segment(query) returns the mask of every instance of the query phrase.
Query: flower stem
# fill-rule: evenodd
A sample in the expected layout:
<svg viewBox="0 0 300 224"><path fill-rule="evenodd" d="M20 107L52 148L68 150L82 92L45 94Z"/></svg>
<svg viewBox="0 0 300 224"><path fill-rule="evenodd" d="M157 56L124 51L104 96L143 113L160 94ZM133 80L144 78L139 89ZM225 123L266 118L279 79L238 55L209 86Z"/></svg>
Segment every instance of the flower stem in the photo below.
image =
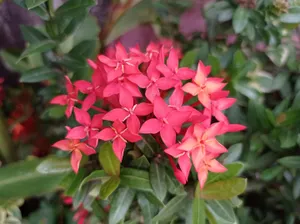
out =
<svg viewBox="0 0 300 224"><path fill-rule="evenodd" d="M8 132L8 128L5 121L4 117L1 110L0 111L0 153L6 162L11 162L15 160L16 160L16 155L17 154L13 153L12 142Z"/></svg>

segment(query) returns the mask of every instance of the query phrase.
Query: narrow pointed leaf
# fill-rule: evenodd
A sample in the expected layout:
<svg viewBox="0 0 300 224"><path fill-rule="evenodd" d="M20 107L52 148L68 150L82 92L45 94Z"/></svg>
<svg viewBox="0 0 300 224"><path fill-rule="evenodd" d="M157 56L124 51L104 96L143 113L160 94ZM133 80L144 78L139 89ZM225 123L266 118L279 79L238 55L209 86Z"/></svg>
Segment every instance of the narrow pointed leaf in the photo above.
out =
<svg viewBox="0 0 300 224"><path fill-rule="evenodd" d="M142 213L144 221L145 224L151 224L151 222L153 215L155 211L156 210L154 205L151 204L148 200L143 194L139 193L137 196L138 203L142 211Z"/></svg>
<svg viewBox="0 0 300 224"><path fill-rule="evenodd" d="M111 203L111 206L109 214L109 223L112 224L116 224L124 218L132 202L135 195L135 193L132 189L128 188L120 188L116 193Z"/></svg>
<svg viewBox="0 0 300 224"><path fill-rule="evenodd" d="M193 200L193 207L192 205L193 211L193 224L205 224L205 218L206 220L205 211L205 204L204 200L198 197L195 197Z"/></svg>
<svg viewBox="0 0 300 224"><path fill-rule="evenodd" d="M288 168L294 168L299 169L300 167L300 156L286 156L288 157L284 157L278 160L279 163L284 166Z"/></svg>
<svg viewBox="0 0 300 224"><path fill-rule="evenodd" d="M125 186L135 189L143 191L152 192L152 189L150 183L149 177L149 173L145 171L136 169L128 168L124 168L121 170L121 174L120 176L122 185Z"/></svg>
<svg viewBox="0 0 300 224"><path fill-rule="evenodd" d="M58 71L50 68L44 67L37 67L39 68L35 68L22 73L20 78L20 82L27 83L34 83L43 81L58 77L63 74Z"/></svg>
<svg viewBox="0 0 300 224"><path fill-rule="evenodd" d="M102 185L100 191L100 198L103 199L107 199L118 187L120 183L120 178L116 176L112 176L110 179L103 184Z"/></svg>
<svg viewBox="0 0 300 224"><path fill-rule="evenodd" d="M182 204L185 199L186 199L186 195L179 195L170 200L165 206L152 220L153 222L164 221L162 220L167 220L177 213L182 207Z"/></svg>
<svg viewBox="0 0 300 224"><path fill-rule="evenodd" d="M38 6L47 1L49 0L25 0L25 3L27 7L29 10L34 8Z"/></svg>
<svg viewBox="0 0 300 224"><path fill-rule="evenodd" d="M210 200L208 201L207 202L207 208L210 212L216 221L217 223L230 224L236 224L238 223L235 216L234 211L229 201L225 200Z"/></svg>
<svg viewBox="0 0 300 224"><path fill-rule="evenodd" d="M158 198L162 201L163 201L166 195L167 191L167 187L165 173L165 168L161 165L157 163L153 162L152 162L150 166L150 182L154 192Z"/></svg>
<svg viewBox="0 0 300 224"><path fill-rule="evenodd" d="M90 175L85 178L84 178L79 187L79 191L86 183L93 181L102 181L104 182L109 179L109 176L106 174L104 170L97 170L93 172Z"/></svg>

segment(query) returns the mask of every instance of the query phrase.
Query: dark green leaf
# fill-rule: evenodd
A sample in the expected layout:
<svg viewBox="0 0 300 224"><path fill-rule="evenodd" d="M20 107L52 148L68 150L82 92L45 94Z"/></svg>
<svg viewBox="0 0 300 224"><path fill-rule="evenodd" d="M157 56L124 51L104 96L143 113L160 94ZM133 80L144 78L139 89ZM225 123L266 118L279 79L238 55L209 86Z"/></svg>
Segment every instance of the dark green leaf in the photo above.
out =
<svg viewBox="0 0 300 224"><path fill-rule="evenodd" d="M94 171L82 181L79 187L79 191L86 183L93 181L99 181L104 182L110 178L105 172L104 170L98 170Z"/></svg>
<svg viewBox="0 0 300 224"><path fill-rule="evenodd" d="M52 191L57 187L62 180L71 170L69 160L54 158L56 157L50 157L45 159L36 159L28 161L24 161L8 165L0 169L0 199L5 199L22 198L41 194Z"/></svg>
<svg viewBox="0 0 300 224"><path fill-rule="evenodd" d="M111 201L111 206L109 214L109 223L112 224L116 224L124 218L132 202L135 195L135 193L132 189L126 188L120 188L116 193L113 198L112 203Z"/></svg>
<svg viewBox="0 0 300 224"><path fill-rule="evenodd" d="M143 220L145 224L151 224L152 218L156 209L155 210L155 206L153 206L143 194L139 193L137 196L138 203L142 211L143 219L145 220Z"/></svg>
<svg viewBox="0 0 300 224"><path fill-rule="evenodd" d="M223 200L210 200L208 201L207 202L207 208L210 212L216 221L217 223L228 224L236 224L238 223L235 216L234 211L229 201Z"/></svg>
<svg viewBox="0 0 300 224"><path fill-rule="evenodd" d="M184 193L184 188L182 184L175 178L173 171L167 169L166 172L167 189L170 193L175 195L179 195Z"/></svg>
<svg viewBox="0 0 300 224"><path fill-rule="evenodd" d="M0 55L4 64L9 70L19 72L23 72L31 68L30 67L26 62L21 61L17 63L18 59L18 57L6 51L2 51L4 50L0 51Z"/></svg>
<svg viewBox="0 0 300 224"><path fill-rule="evenodd" d="M117 20L108 36L107 37L105 41L106 45L110 43L119 37L123 34L141 24L154 21L155 17L155 14L152 1L146 0L142 0L127 11Z"/></svg>
<svg viewBox="0 0 300 224"><path fill-rule="evenodd" d="M86 12L89 8L95 4L95 1L93 0L70 0L72 1L68 1L61 6L57 9L55 15L58 17L75 17L81 14Z"/></svg>
<svg viewBox="0 0 300 224"><path fill-rule="evenodd" d="M193 224L204 224L206 223L205 220L206 219L205 214L205 204L204 200L198 197L195 197L193 200Z"/></svg>
<svg viewBox="0 0 300 224"><path fill-rule="evenodd" d="M204 199L215 199L220 200L225 199L229 199L235 196L237 196L241 194L245 191L247 184L247 179L234 177L232 178L215 182L208 184L206 184L204 188L201 190L198 188L200 191L200 197Z"/></svg>
<svg viewBox="0 0 300 224"><path fill-rule="evenodd" d="M275 178L279 176L278 175L283 172L283 168L279 166L274 166L276 167L272 167L265 170L261 173L261 179L266 181L270 181Z"/></svg>
<svg viewBox="0 0 300 224"><path fill-rule="evenodd" d="M226 164L229 164L233 162L234 162L239 159L239 158L242 153L243 145L242 143L238 143L233 145L228 148L227 156L224 160L225 165Z"/></svg>
<svg viewBox="0 0 300 224"><path fill-rule="evenodd" d="M185 53L185 54L180 62L180 67L191 67L195 64L196 60L196 57L199 51L199 49L195 49L191 50Z"/></svg>
<svg viewBox="0 0 300 224"><path fill-rule="evenodd" d="M300 156L286 156L288 157L284 157L278 160L279 163L284 166L288 168L300 168Z"/></svg>
<svg viewBox="0 0 300 224"><path fill-rule="evenodd" d="M269 47L266 53L269 58L275 65L279 67L283 66L286 62L288 58L289 54L289 50L286 46L280 45L279 46L273 47Z"/></svg>
<svg viewBox="0 0 300 224"><path fill-rule="evenodd" d="M46 40L47 38L41 31L34 27L30 26L21 25L20 27L24 40L28 41L31 45L32 44L42 41Z"/></svg>
<svg viewBox="0 0 300 224"><path fill-rule="evenodd" d="M162 208L158 214L152 219L152 223L153 222L163 221L166 220L170 218L174 215L182 208L182 204L185 199L186 199L186 195L178 195L173 198L166 204L164 208Z"/></svg>
<svg viewBox="0 0 300 224"><path fill-rule="evenodd" d="M296 201L299 197L300 195L300 178L299 176L294 180L293 189L293 196Z"/></svg>
<svg viewBox="0 0 300 224"><path fill-rule="evenodd" d="M149 173L145 171L136 169L128 168L124 168L122 169L121 170L121 174L120 176L121 180L121 184L128 187L139 190L144 191L152 192L152 189L150 183L149 177Z"/></svg>
<svg viewBox="0 0 300 224"><path fill-rule="evenodd" d="M52 40L45 40L40 42L32 44L26 49L25 50L21 55L17 62L18 62L23 59L30 55L37 53L42 53L48 51L52 49L56 46L56 42Z"/></svg>
<svg viewBox="0 0 300 224"><path fill-rule="evenodd" d="M38 6L47 1L49 0L25 0L25 3L27 7L29 10L34 8Z"/></svg>
<svg viewBox="0 0 300 224"><path fill-rule="evenodd" d="M120 162L114 153L113 149L112 148L112 144L108 142L106 142L100 147L99 152L99 160L103 168L106 173L112 176L119 176L120 174Z"/></svg>
<svg viewBox="0 0 300 224"><path fill-rule="evenodd" d="M86 60L86 58L90 58L93 54L96 48L96 40L86 40L81 42L77 45L70 51L69 55L75 58L83 59Z"/></svg>
<svg viewBox="0 0 300 224"><path fill-rule="evenodd" d="M118 187L120 183L120 178L116 176L112 176L110 179L103 184L101 185L100 194L100 198L103 199L107 199Z"/></svg>
<svg viewBox="0 0 300 224"><path fill-rule="evenodd" d="M78 173L78 174L73 173L69 174L73 176L72 177L71 179L72 179L70 184L66 189L64 193L64 194L68 196L72 196L76 191L79 187L81 183L84 178L86 171L85 169L80 169Z"/></svg>
<svg viewBox="0 0 300 224"><path fill-rule="evenodd" d="M32 83L39 82L51 79L57 77L58 77L63 74L61 73L56 70L45 67L39 67L30 70L23 73L22 74L20 78L20 82L28 83Z"/></svg>
<svg viewBox="0 0 300 224"><path fill-rule="evenodd" d="M249 12L247 8L240 7L238 8L237 8L233 15L233 26L235 33L240 33L244 30L248 23L249 16Z"/></svg>
<svg viewBox="0 0 300 224"><path fill-rule="evenodd" d="M154 192L158 198L162 201L163 201L167 193L167 188L165 174L165 168L161 165L157 163L153 162L152 162L150 166L150 182Z"/></svg>
<svg viewBox="0 0 300 224"><path fill-rule="evenodd" d="M221 71L221 67L220 62L218 58L212 55L209 55L208 58L208 64L211 65L212 69L212 75L216 75L220 73Z"/></svg>
<svg viewBox="0 0 300 224"><path fill-rule="evenodd" d="M148 169L150 166L150 164L146 156L144 155L140 157L139 158L132 161L131 164L133 167L137 168L141 168Z"/></svg>

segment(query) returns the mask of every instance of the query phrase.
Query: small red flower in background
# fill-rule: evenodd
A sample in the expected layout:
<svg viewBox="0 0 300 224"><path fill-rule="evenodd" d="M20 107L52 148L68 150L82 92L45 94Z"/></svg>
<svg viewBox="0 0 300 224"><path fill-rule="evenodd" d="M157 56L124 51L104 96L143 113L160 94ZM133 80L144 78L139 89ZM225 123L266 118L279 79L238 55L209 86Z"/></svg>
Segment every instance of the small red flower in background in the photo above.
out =
<svg viewBox="0 0 300 224"><path fill-rule="evenodd" d="M96 61L87 60L94 71L91 81L83 80L76 81L74 87L68 78L66 78L68 94L56 97L50 102L69 106L65 114L70 117L74 108L75 119L80 125L69 130L65 140L60 141L54 144L55 147L72 152L71 162L74 172L78 171L82 152L88 155L95 153L94 149L98 144L98 140L111 141L114 152L118 159L122 161L126 147L143 139L139 134L149 134L153 136L167 155L171 166L177 179L184 185L188 180L192 165L197 171L201 189L203 188L207 178L208 172L225 172L226 168L216 160L221 154L227 152L226 148L217 141L216 136L231 132L241 131L245 129L244 125L230 124L228 118L222 113L236 102L234 98L228 98L229 92L223 90L226 84L223 79L208 77L211 67L204 65L200 60L196 71L186 68L179 68L180 49L172 47L170 40L160 43L151 43L144 54L138 47L131 48L128 53L121 44L117 44L115 50L111 50L109 55L99 55ZM86 95L83 102L77 99L77 90ZM196 96L199 101L192 104L188 102ZM97 114L92 117L88 113L93 110ZM96 106L96 104L105 105L105 110ZM212 123L214 117L218 122ZM77 105L81 105L81 109L77 109Z"/></svg>

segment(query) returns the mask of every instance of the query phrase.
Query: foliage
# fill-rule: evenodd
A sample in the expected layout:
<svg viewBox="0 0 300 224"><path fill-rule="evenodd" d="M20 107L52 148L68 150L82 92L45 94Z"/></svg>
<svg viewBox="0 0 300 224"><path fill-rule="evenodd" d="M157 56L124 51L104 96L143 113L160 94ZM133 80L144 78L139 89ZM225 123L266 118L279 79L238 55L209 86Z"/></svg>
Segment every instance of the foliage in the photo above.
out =
<svg viewBox="0 0 300 224"><path fill-rule="evenodd" d="M1 108L0 127L0 153L4 166L0 170L0 222L27 223L37 223L47 216L47 223L55 223L62 218L67 223L73 223L72 216L77 222L88 220L92 223L185 223L295 223L299 221L300 175L299 171L300 163L299 151L300 143L299 115L300 111L300 71L299 58L300 41L295 30L300 22L300 5L297 1L233 0L192 2L186 1L151 1L143 0L136 4L130 0L125 4L116 1L112 14L100 29L95 18L89 14L89 9L97 3L92 0L69 0L54 10L52 0L15 0L15 3L38 15L45 22L39 26L22 26L21 31L27 46L23 52L1 51L0 55L7 67L19 73L23 88L5 88L5 99ZM232 124L244 124L247 128L244 132L227 133L216 138L229 150L218 159L228 170L222 173L209 173L204 189L199 188L196 170L192 169L186 185L179 183L174 174L169 161L152 135L143 135L143 139L127 149L121 164L109 143L100 144L96 151L97 155L83 156L79 172L75 175L66 159L70 156L62 151L53 151L53 155L43 159L32 158L30 154L41 156L40 151L50 153L50 145L65 137L65 126L77 126L76 117L64 118L65 107L49 104L50 100L64 92L65 75L74 80L90 80L93 72L86 60L87 58L95 60L98 53L110 54L107 45L142 23L155 24L157 35L172 39L176 49L183 49L179 67L189 67L196 69L199 60L212 67L211 74L216 78L222 78L228 83L226 88L237 102L224 113ZM205 26L188 36L181 31L183 20L179 16L185 13L189 14L196 6L201 14L197 18ZM41 197L41 204L38 209L22 219L19 208L24 198L26 202L37 196ZM57 190L63 190L64 197L57 194ZM103 105L95 104L98 109ZM84 99L80 92L79 98ZM0 101L2 92L0 87Z"/></svg>

